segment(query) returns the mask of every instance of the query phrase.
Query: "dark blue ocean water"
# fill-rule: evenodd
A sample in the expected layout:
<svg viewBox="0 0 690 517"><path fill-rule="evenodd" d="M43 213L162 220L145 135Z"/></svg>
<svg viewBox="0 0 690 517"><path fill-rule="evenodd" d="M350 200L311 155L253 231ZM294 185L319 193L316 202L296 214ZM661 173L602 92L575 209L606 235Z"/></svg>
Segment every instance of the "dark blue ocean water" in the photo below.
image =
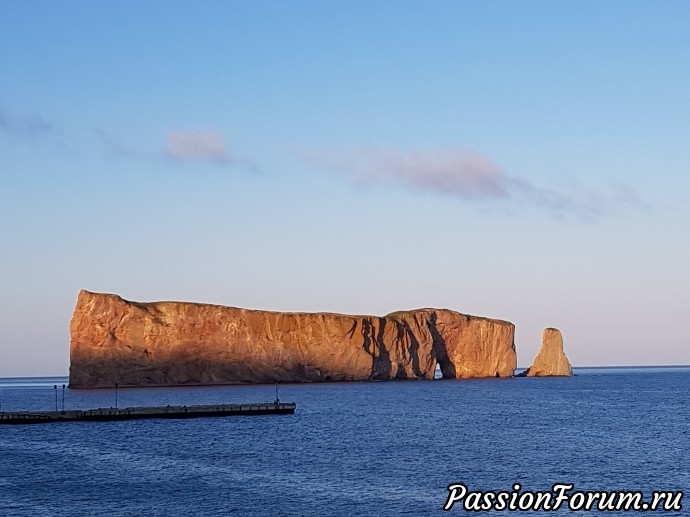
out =
<svg viewBox="0 0 690 517"><path fill-rule="evenodd" d="M297 402L296 415L9 426L0 426L0 516L5 516L312 515L442 515L449 483L464 483L472 490L510 490L516 481L526 490L548 490L557 482L573 483L576 490L642 490L646 496L654 490L688 490L690 486L690 368L658 369L580 369L574 378L344 383L280 386L280 400ZM119 389L118 406L272 401L276 395L274 386ZM1 410L54 410L56 385L60 408L63 378L0 379ZM65 390L65 408L114 407L113 390ZM549 515L591 515L596 512L574 512L564 509ZM690 500L683 500L684 511L664 515L690 515ZM469 515L457 504L447 515Z"/></svg>

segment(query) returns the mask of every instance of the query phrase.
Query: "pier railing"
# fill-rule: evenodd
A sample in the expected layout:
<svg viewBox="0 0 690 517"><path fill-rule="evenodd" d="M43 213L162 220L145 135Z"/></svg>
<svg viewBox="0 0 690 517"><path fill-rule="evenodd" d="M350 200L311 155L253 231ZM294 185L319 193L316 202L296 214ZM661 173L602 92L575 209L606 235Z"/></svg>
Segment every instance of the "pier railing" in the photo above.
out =
<svg viewBox="0 0 690 517"><path fill-rule="evenodd" d="M102 408L86 410L49 411L37 412L30 411L16 412L0 412L0 424L24 424L77 421L106 421L161 418L176 419L206 417L241 416L276 414L294 414L296 407L295 403L270 402L270 403L234 404L208 405L136 407L120 408Z"/></svg>

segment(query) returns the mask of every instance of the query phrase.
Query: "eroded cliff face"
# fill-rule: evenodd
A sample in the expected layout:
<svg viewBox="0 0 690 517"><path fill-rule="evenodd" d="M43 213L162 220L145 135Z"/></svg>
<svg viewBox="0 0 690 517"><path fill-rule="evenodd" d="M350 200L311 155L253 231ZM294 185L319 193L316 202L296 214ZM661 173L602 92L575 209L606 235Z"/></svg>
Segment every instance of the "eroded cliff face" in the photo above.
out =
<svg viewBox="0 0 690 517"><path fill-rule="evenodd" d="M543 330L542 341L542 346L534 361L533 365L525 372L525 376L532 377L557 376L573 376L571 364L564 352L562 334L558 329L552 328L547 328Z"/></svg>
<svg viewBox="0 0 690 517"><path fill-rule="evenodd" d="M127 301L116 295L93 293L81 290L71 322L70 388L84 388L120 386L304 382L359 380L432 379L438 361L445 378L506 377L513 375L516 364L514 324L504 321L468 316L448 310L425 309L394 313L384 317L313 313L287 313L260 311L204 304L175 302L140 303Z"/></svg>

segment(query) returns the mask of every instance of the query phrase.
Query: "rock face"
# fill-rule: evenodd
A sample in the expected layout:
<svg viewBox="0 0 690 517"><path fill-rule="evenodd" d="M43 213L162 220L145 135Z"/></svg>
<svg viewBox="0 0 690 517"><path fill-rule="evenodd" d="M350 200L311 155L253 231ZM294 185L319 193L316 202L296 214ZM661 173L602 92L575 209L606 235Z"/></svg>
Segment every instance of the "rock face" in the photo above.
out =
<svg viewBox="0 0 690 517"><path fill-rule="evenodd" d="M558 329L552 328L546 328L543 332L541 348L535 359L533 365L524 373L529 377L558 376L572 376L573 374L571 365L563 349L563 341L561 333Z"/></svg>
<svg viewBox="0 0 690 517"><path fill-rule="evenodd" d="M384 317L313 313L287 313L260 311L196 303L168 302L142 303L127 301L116 295L91 293L82 289L71 321L70 388L158 385L186 385L412 379L434 379L436 363L440 365L444 378L508 377L513 375L516 364L513 324L505 321L469 316L448 310L426 309L394 313Z"/></svg>

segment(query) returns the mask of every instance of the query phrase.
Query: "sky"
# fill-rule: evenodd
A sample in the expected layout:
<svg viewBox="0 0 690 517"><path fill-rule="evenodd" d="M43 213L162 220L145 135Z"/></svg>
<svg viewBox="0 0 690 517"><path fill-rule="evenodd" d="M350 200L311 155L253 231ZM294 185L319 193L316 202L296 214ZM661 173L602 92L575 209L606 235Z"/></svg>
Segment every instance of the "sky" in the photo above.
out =
<svg viewBox="0 0 690 517"><path fill-rule="evenodd" d="M573 366L690 364L687 316L690 305L690 47L690 1L334 1L0 1L0 376L66 375L69 364L69 323L80 289L118 294L126 299L198 301L254 309L385 315L394 311L434 306L514 322L519 366L529 366L540 347L543 327L558 327L563 333L565 350Z"/></svg>

